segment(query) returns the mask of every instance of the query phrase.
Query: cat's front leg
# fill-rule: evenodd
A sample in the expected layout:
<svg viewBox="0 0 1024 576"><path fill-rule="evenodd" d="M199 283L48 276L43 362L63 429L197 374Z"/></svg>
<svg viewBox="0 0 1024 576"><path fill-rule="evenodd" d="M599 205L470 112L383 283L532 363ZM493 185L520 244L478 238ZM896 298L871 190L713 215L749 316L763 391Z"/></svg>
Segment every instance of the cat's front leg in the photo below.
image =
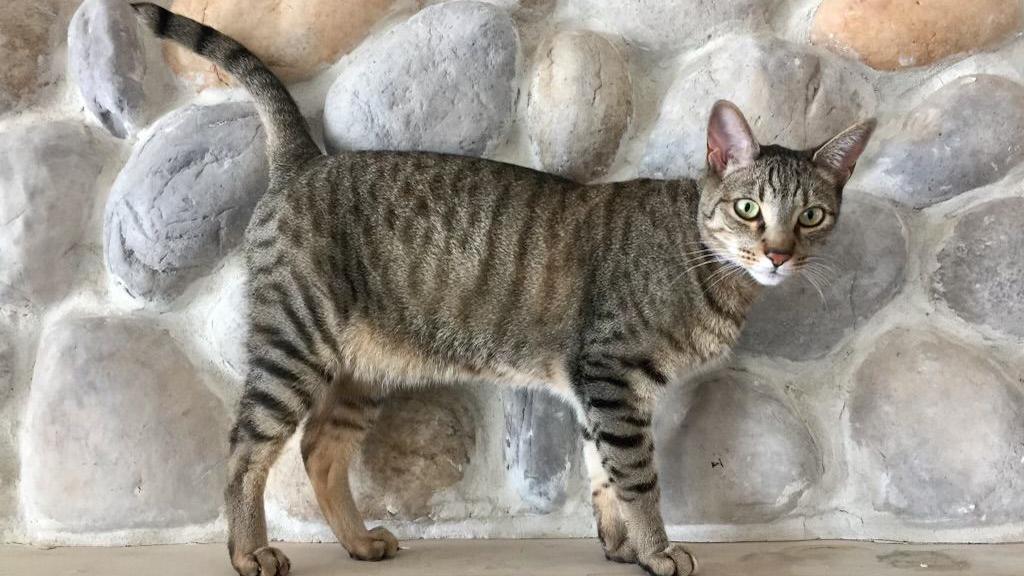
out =
<svg viewBox="0 0 1024 576"><path fill-rule="evenodd" d="M637 394L636 387L649 385L642 378L628 372L585 376L576 385L586 417L586 427L588 468L595 459L601 470L591 469L592 488L600 536L608 559L637 563L655 576L688 576L696 572L696 560L684 547L668 541L660 510L660 491L653 458L654 447L651 429L651 412L647 394Z"/></svg>
<svg viewBox="0 0 1024 576"><path fill-rule="evenodd" d="M584 457L590 481L592 503L598 536L607 559L618 562L636 563L636 553L628 539L627 529L616 491L604 466L595 442L589 433L584 427Z"/></svg>

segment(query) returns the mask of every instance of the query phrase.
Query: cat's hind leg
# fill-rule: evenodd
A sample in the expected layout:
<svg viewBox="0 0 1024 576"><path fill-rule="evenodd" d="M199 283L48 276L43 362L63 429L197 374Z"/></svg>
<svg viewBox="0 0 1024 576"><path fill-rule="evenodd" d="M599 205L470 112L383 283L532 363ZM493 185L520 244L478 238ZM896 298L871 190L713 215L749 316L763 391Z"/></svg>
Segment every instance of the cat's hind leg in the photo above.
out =
<svg viewBox="0 0 1024 576"><path fill-rule="evenodd" d="M306 294L295 285L285 285L273 273L253 274L247 342L248 366L245 385L231 437L228 479L225 496L229 533L228 547L232 565L241 576L287 576L290 570L289 559L279 550L269 546L264 507L264 491L269 471L287 441L306 417L329 394L337 365L331 333L324 328L327 324L315 313L318 308L291 294Z"/></svg>
<svg viewBox="0 0 1024 576"><path fill-rule="evenodd" d="M327 376L322 372L297 373L275 353L264 348L266 356L250 358L250 367L236 422L231 434L228 479L225 496L229 530L228 548L233 567L242 576L288 576L291 564L280 550L269 546L264 507L264 492L268 473L283 447L313 404L317 389L326 387Z"/></svg>
<svg viewBox="0 0 1024 576"><path fill-rule="evenodd" d="M352 495L349 480L350 463L376 420L380 409L379 393L371 387L344 376L336 382L331 394L308 420L303 433L301 448L304 462L321 510L338 540L353 559L375 561L392 557L398 552L398 540L382 526L367 530Z"/></svg>

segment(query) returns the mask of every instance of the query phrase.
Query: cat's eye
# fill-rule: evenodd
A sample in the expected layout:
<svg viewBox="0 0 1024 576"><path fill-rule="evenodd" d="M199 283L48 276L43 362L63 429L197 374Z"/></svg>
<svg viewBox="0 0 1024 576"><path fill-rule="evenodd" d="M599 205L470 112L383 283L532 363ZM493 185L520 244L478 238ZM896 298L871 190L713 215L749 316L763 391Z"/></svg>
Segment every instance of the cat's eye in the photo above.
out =
<svg viewBox="0 0 1024 576"><path fill-rule="evenodd" d="M760 207L754 200L744 198L734 201L734 210L739 217L748 220L752 220L758 217L760 213Z"/></svg>
<svg viewBox="0 0 1024 576"><path fill-rule="evenodd" d="M825 214L824 210L819 207L812 207L805 210L799 215L798 220L799 224L804 227L813 227L818 225L823 221Z"/></svg>

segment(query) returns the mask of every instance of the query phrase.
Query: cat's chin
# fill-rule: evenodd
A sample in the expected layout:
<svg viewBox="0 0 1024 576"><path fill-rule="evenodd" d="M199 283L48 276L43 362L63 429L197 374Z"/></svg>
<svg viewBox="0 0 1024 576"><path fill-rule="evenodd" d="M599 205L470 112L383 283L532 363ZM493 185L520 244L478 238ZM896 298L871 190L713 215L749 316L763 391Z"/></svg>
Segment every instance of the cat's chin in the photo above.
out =
<svg viewBox="0 0 1024 576"><path fill-rule="evenodd" d="M754 280L760 284L766 286L774 286L779 284L786 280L788 276L774 271L769 272L747 268L747 271Z"/></svg>

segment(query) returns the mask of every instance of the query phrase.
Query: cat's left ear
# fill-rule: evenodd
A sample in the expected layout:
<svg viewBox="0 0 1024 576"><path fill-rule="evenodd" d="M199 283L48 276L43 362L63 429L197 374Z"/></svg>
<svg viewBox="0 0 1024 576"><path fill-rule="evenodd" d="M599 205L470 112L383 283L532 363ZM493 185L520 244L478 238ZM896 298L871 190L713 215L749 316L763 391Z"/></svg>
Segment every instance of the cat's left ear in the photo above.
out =
<svg viewBox="0 0 1024 576"><path fill-rule="evenodd" d="M818 148L813 155L813 162L831 173L836 179L838 187L842 187L851 176L857 161L863 152L877 124L876 119L868 119L851 126Z"/></svg>

